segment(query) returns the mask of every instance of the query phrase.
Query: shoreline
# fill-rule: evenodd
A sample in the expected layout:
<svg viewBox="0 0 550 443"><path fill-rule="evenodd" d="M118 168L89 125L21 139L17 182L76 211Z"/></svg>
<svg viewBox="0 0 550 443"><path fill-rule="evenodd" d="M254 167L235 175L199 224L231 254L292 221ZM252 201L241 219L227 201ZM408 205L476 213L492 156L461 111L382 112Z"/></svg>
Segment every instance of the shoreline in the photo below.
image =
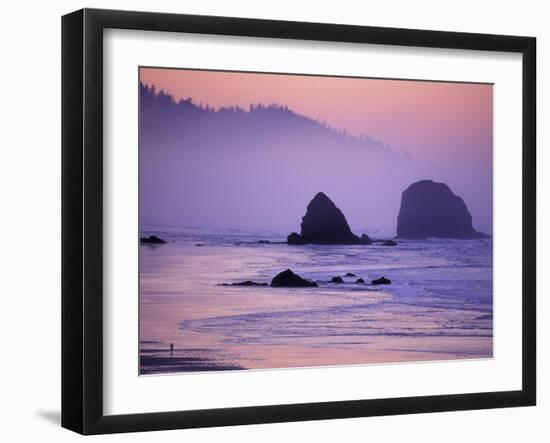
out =
<svg viewBox="0 0 550 443"><path fill-rule="evenodd" d="M492 256L491 239L464 241L409 241L397 247L379 247L311 245L301 247L267 244L220 245L214 235L211 244L196 248L194 238L179 237L184 240L140 249L140 301L141 375L150 374L314 367L490 358L493 351ZM325 283L315 288L282 288L257 286L237 287L219 283L251 281L268 283L277 271L291 268L304 278ZM393 283L382 288L352 283L356 278L364 277L366 281L381 275L388 277ZM331 283L327 278L336 275L344 275L344 283ZM169 344L174 343L175 351L170 359ZM346 281L345 274L349 272L355 274Z"/></svg>

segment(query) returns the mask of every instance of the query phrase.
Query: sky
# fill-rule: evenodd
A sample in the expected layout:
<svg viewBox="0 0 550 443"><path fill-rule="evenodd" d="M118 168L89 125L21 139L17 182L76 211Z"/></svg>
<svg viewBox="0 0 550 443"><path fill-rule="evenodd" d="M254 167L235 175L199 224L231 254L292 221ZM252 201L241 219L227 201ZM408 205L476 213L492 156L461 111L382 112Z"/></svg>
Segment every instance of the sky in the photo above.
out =
<svg viewBox="0 0 550 443"><path fill-rule="evenodd" d="M172 69L153 69L141 68L140 81L168 92L177 99L192 97L194 101L216 107L237 105L245 108L254 103L275 103L284 104L295 111L356 135L368 135L389 144L392 148L427 160L459 158L472 156L484 161L492 161L492 129L493 85L483 84L414 81L336 77L245 73Z"/></svg>
<svg viewBox="0 0 550 443"><path fill-rule="evenodd" d="M259 224L299 230L299 222L309 200L318 190L327 193L343 211L352 227L389 233L394 230L401 192L415 180L430 179L447 183L455 193L463 198L473 216L474 227L488 233L492 232L493 93L493 85L485 84L252 73L154 68L140 68L140 81L172 95L175 100L192 98L193 102L214 108L236 106L248 109L251 104L282 104L296 112L352 134L372 137L399 153L406 153L411 159L398 164L388 159L370 159L365 152L354 154L346 147L332 146L321 141L314 145L305 133L288 140L273 138L272 144L257 139L247 148L225 140L221 143L208 142L221 163L218 170L207 149L195 152L192 157L184 157L185 137L178 128L161 142L159 135L149 131L141 142L158 148L162 144L179 147L170 162L162 165L152 156L141 170L142 174L151 172L147 187L147 201L155 202L149 211L151 215L163 213L163 222L182 225L189 214L171 209L164 212L159 205L170 188L178 188L194 216L204 211L204 221L218 216L228 224L238 226L256 217ZM299 169L271 157L271 169L266 168L258 154L261 145L263 153L286 155L300 160L304 166ZM273 202L283 201L289 212L273 215ZM235 209L243 195L247 195L253 209ZM172 174L180 177L171 181L167 178L170 174L153 172L153 164L158 172L175 168ZM250 190L262 189L265 208ZM202 189L203 202L194 194L185 194L187 189ZM340 150L347 150L344 162ZM248 165L246 170L239 171L242 165ZM175 206L166 202L165 209ZM366 215L365 207L371 208Z"/></svg>

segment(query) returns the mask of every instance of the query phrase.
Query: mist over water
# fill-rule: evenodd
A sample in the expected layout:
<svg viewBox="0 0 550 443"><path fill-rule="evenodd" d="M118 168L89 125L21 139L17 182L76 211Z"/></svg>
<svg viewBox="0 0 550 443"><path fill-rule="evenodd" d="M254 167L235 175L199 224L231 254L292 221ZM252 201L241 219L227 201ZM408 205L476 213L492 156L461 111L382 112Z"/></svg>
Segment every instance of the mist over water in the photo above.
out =
<svg viewBox="0 0 550 443"><path fill-rule="evenodd" d="M308 202L320 190L328 195L343 212L354 232L375 235L394 235L402 190L414 182L426 178L447 183L453 191L464 199L472 214L474 227L490 234L492 230L492 173L483 170L487 166L473 158L447 164L435 161L431 163L393 150L382 142L366 137L355 137L292 111L283 105L257 105L251 109L231 108L213 109L196 105L190 100L175 103L170 95L156 93L142 84L140 105L140 219L142 228L149 226L188 226L297 231Z"/></svg>

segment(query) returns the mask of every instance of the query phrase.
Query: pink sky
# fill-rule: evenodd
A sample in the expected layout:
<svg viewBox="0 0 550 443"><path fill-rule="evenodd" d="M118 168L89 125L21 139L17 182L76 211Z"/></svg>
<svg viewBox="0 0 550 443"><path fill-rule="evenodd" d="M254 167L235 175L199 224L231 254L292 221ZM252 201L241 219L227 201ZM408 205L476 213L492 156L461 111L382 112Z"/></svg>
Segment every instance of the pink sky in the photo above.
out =
<svg viewBox="0 0 550 443"><path fill-rule="evenodd" d="M216 107L237 105L246 108L253 103L269 104L274 103L284 104L296 112L327 123L334 128L346 130L356 135L364 134L385 142L398 151L407 151L420 159L437 162L459 160L465 157L492 164L492 117L493 85L478 84L309 76L150 68L140 68L140 81L166 91L178 99L191 97L195 102Z"/></svg>

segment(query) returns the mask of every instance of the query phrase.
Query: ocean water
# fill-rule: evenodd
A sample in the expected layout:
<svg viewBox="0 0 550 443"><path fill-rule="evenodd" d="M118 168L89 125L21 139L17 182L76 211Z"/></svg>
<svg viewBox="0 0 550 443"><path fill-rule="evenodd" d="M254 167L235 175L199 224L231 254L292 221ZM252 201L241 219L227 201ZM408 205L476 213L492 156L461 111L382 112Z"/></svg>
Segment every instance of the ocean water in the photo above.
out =
<svg viewBox="0 0 550 443"><path fill-rule="evenodd" d="M247 233L239 231L209 232L188 229L180 231L145 231L142 235L155 234L169 241L165 245L140 245L140 374L152 374L197 371L307 367L457 359L492 358L493 344L492 239L468 240L432 239L424 241L401 241L394 247L376 245L315 245L291 246L281 243L285 237L276 233ZM247 280L269 283L274 275L286 269L291 269L300 276L319 282L319 288L232 287L220 285ZM348 273L357 275L341 284L330 283L331 277ZM392 285L372 286L369 281L382 276L391 279ZM363 278L367 284L355 284L356 278ZM261 239L272 243L258 243Z"/></svg>

